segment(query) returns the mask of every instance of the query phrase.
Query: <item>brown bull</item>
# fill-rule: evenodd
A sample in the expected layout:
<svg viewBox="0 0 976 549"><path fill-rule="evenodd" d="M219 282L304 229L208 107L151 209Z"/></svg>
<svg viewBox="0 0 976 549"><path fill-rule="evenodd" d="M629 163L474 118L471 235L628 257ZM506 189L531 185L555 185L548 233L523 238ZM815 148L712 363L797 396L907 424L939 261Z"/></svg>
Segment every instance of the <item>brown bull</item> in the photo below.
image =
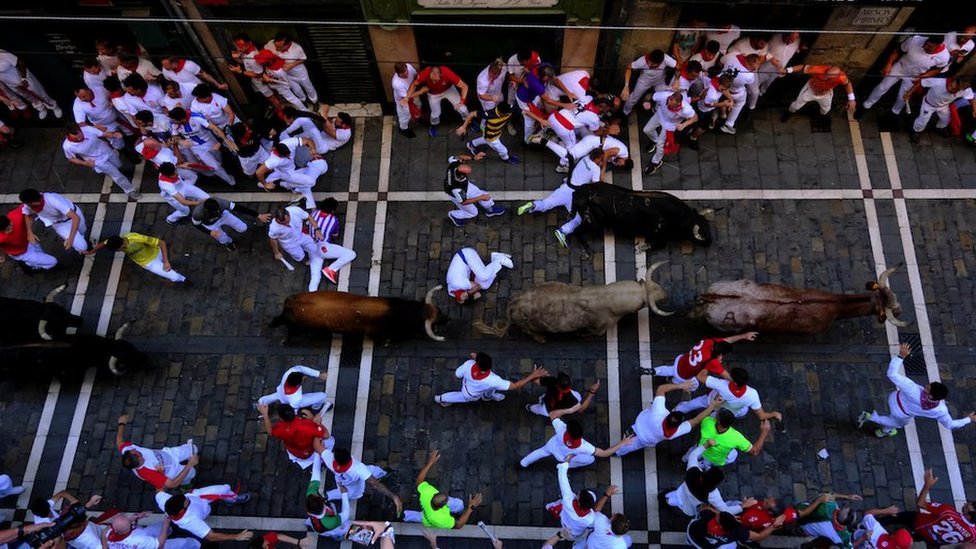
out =
<svg viewBox="0 0 976 549"><path fill-rule="evenodd" d="M598 336L604 334L624 316L634 313L647 306L659 316L668 316L674 313L662 311L656 303L667 299L667 293L651 279L654 271L666 262L662 261L652 264L644 281L621 281L602 286L573 286L559 282L546 282L518 293L514 296L507 309L508 322L491 327L478 320L473 323L474 327L482 333L502 337L508 332L510 322L539 342L545 342L545 334L576 334L586 336Z"/></svg>
<svg viewBox="0 0 976 549"><path fill-rule="evenodd" d="M288 328L288 340L298 331L319 332L355 333L363 334L375 340L397 339L424 334L437 341L444 341L443 337L434 333L433 326L446 322L438 308L432 304L432 295L443 286L437 286L426 293L425 302L397 298L365 296L336 291L321 291L296 294L288 297L284 303L282 313L272 321L272 327L284 325Z"/></svg>
<svg viewBox="0 0 976 549"><path fill-rule="evenodd" d="M797 289L771 284L761 284L748 280L726 281L717 282L709 286L705 293L700 295L690 316L703 319L717 329L728 332L754 331L799 334L814 334L824 331L833 322L840 319L873 316L881 323L887 320L898 327L908 324L897 319L902 311L896 297L888 287L887 278L898 267L893 267L884 271L879 278L866 284L867 293L857 294L836 294L814 289Z"/></svg>

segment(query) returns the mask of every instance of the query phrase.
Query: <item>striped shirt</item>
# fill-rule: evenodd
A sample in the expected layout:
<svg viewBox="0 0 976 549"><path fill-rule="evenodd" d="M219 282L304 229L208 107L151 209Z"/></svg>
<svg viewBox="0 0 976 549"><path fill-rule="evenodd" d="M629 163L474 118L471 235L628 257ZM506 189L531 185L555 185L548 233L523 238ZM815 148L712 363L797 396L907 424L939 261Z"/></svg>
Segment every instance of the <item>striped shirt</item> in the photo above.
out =
<svg viewBox="0 0 976 549"><path fill-rule="evenodd" d="M339 229L339 219L333 214L327 213L317 209L311 213L311 219L320 230L324 238L324 242L329 243L334 236L338 235Z"/></svg>
<svg viewBox="0 0 976 549"><path fill-rule="evenodd" d="M503 130L511 116L511 112L504 114L499 113L496 107L488 110L479 110L477 114L479 119L483 121L482 128L483 137L489 141L493 141L499 139Z"/></svg>

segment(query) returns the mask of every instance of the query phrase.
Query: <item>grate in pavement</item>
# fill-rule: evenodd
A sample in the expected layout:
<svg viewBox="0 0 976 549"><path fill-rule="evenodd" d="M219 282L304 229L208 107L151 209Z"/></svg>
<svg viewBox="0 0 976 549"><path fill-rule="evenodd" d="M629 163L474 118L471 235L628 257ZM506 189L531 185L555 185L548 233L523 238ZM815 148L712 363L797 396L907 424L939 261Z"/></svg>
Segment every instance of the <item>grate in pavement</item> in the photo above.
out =
<svg viewBox="0 0 976 549"><path fill-rule="evenodd" d="M907 375L914 375L925 376L927 373L926 363L922 351L922 346L919 334L902 335L901 341L910 344L912 348L912 352L904 361L904 367Z"/></svg>

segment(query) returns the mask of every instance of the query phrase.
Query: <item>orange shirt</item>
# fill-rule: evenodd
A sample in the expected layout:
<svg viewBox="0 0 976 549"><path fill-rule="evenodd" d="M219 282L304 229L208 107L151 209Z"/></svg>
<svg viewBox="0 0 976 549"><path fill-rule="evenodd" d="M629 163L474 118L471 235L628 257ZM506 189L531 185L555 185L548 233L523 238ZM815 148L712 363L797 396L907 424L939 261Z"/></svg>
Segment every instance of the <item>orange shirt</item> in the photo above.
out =
<svg viewBox="0 0 976 549"><path fill-rule="evenodd" d="M836 75L830 76L826 74L831 67L827 65L813 65L807 67L806 74L810 75L809 85L816 95L824 95L839 85L846 85L848 82L847 76L842 73Z"/></svg>

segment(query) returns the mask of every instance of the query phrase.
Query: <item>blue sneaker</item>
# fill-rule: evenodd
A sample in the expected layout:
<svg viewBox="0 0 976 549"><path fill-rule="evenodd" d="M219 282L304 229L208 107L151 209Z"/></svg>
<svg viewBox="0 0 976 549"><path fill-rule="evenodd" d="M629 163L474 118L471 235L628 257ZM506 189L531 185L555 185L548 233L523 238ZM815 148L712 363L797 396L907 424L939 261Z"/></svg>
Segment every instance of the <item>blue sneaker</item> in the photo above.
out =
<svg viewBox="0 0 976 549"><path fill-rule="evenodd" d="M477 155L477 150L475 146L474 147L472 142L467 142L466 146L469 153L473 156Z"/></svg>
<svg viewBox="0 0 976 549"><path fill-rule="evenodd" d="M504 159L503 161L510 164L519 164L521 159L517 156L513 155L509 155L509 159Z"/></svg>
<svg viewBox="0 0 976 549"><path fill-rule="evenodd" d="M506 209L496 205L491 207L490 209L486 211L486 217L490 217L502 215L506 212Z"/></svg>
<svg viewBox="0 0 976 549"><path fill-rule="evenodd" d="M437 137L438 135L438 130L436 126L430 126L428 130L428 133L430 137Z"/></svg>
<svg viewBox="0 0 976 549"><path fill-rule="evenodd" d="M458 219L453 216L449 214L448 216L452 223L457 227L461 227L465 224L465 220Z"/></svg>

